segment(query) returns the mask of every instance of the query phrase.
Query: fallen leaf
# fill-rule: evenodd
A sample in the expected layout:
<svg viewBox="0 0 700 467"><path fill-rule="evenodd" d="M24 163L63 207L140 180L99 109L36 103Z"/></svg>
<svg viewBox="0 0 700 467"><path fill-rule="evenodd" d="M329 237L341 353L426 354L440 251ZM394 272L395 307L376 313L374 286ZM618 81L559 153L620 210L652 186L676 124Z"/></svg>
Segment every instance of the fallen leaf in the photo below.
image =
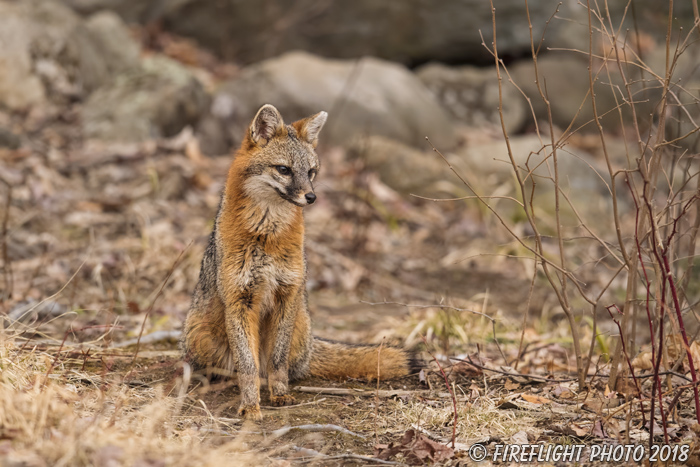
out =
<svg viewBox="0 0 700 467"><path fill-rule="evenodd" d="M528 436L526 432L524 431L520 431L511 436L510 443L513 444L528 444L529 442Z"/></svg>
<svg viewBox="0 0 700 467"><path fill-rule="evenodd" d="M616 398L618 395L616 391L611 391L607 383L604 392L604 394L605 398L610 399Z"/></svg>
<svg viewBox="0 0 700 467"><path fill-rule="evenodd" d="M511 379L507 379L504 385L504 388L509 391L516 390L521 388L521 384L512 381Z"/></svg>
<svg viewBox="0 0 700 467"><path fill-rule="evenodd" d="M635 369L645 370L649 370L653 368L652 357L651 352L643 352L638 355L632 360L632 367Z"/></svg>
<svg viewBox="0 0 700 467"><path fill-rule="evenodd" d="M591 426L580 425L573 423L570 426L573 431L577 436L582 437L589 436L591 431Z"/></svg>
<svg viewBox="0 0 700 467"><path fill-rule="evenodd" d="M459 375L468 378L480 378L483 374L483 370L467 362L459 362L452 366L451 371L449 376L454 377Z"/></svg>
<svg viewBox="0 0 700 467"><path fill-rule="evenodd" d="M593 426L592 435L602 439L607 439L608 437L605 433L602 425L599 419L594 424Z"/></svg>
<svg viewBox="0 0 700 467"><path fill-rule="evenodd" d="M552 393L557 397L564 399L570 399L574 398L574 394L569 389L564 387L560 385L558 385L553 389Z"/></svg>
<svg viewBox="0 0 700 467"><path fill-rule="evenodd" d="M521 394L522 399L523 399L528 402L541 405L542 404L547 404L552 402L552 401L543 397L534 395L526 394Z"/></svg>
<svg viewBox="0 0 700 467"><path fill-rule="evenodd" d="M427 463L434 463L443 462L454 457L454 450L445 445L430 439L421 433L416 433L413 429L406 431L401 441L397 444L392 443L387 446L380 444L375 446L375 457L382 460L387 460L399 453L402 453L407 463L411 465L424 465Z"/></svg>

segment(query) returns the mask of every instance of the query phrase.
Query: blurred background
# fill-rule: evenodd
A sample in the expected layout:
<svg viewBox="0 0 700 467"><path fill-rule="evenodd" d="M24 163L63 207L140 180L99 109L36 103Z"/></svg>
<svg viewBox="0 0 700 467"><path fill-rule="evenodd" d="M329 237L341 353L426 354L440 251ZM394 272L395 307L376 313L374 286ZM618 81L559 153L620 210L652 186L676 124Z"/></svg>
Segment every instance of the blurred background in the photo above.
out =
<svg viewBox="0 0 700 467"><path fill-rule="evenodd" d="M146 323L146 331L179 329L186 313L228 165L247 125L260 105L271 102L289 122L325 109L331 115L321 137L322 172L318 179L319 202L306 210L311 301L318 332L329 337L373 340L426 333L448 352L483 340L490 323L466 313L410 309L400 305L370 305L360 302L447 303L498 316L504 332L514 325L513 342L525 327L535 336L564 314L542 271L536 272L531 253L511 235L530 240L534 232L523 211L505 141L504 128L518 165L546 166L554 139L560 151L560 187L577 209L564 208L557 222L554 191L541 182L535 202L547 254L557 255L556 224L565 225L565 242L579 237L586 221L604 241L571 245L572 267L587 292L605 291L605 304L624 302L626 282L613 276L605 241L616 239L605 154L616 169L628 166L630 145L636 146L635 123L645 135L654 127L666 64L668 4L654 0L618 1L596 7L589 30L588 9L579 2L529 1L509 0L494 0L502 90L496 75L492 10L484 0L333 1L329 0L199 1L189 0L0 0L0 153L3 265L0 308L14 318L51 296L29 316L63 334L68 317L96 326L120 324L105 339L133 337L178 255L185 250ZM698 116L696 38L684 40L694 21L693 2L675 2L670 43L686 52L673 60L674 74L685 88L683 118L671 125L680 136ZM601 139L590 102L589 61L595 68L595 97L605 136ZM618 64L609 49L614 37L629 60L643 61L646 67ZM572 301L577 318L591 334L589 303ZM473 198L473 191L451 171L448 162L500 215ZM677 143L686 158L696 157L695 139ZM623 193L618 201L621 212L633 215L633 199ZM632 88L638 117L632 116L624 86ZM103 327L80 331L101 336ZM424 198L461 198L441 203ZM522 319L527 312L541 324Z"/></svg>

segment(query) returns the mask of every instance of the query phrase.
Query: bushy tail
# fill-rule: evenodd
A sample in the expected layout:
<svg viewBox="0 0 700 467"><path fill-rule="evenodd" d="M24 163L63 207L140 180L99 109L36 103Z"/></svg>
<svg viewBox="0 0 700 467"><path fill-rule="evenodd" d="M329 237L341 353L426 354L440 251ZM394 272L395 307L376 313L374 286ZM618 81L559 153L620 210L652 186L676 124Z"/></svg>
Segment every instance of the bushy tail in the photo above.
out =
<svg viewBox="0 0 700 467"><path fill-rule="evenodd" d="M343 343L314 337L310 366L310 375L318 377L333 379L354 378L368 381L377 379L378 361L379 357L379 376L380 380L397 378L408 375L412 370L418 366L416 361L410 353L404 350L384 345L380 349L380 345L359 345Z"/></svg>

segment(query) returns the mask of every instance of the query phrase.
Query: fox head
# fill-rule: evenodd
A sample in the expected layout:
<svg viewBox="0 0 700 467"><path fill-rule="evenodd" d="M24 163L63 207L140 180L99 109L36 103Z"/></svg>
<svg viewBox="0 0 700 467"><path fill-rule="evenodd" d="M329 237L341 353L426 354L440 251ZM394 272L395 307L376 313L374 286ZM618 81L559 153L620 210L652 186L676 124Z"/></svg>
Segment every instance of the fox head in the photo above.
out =
<svg viewBox="0 0 700 467"><path fill-rule="evenodd" d="M316 199L313 186L313 181L320 167L318 157L315 151L318 141L318 136L327 118L327 113L323 111L288 125L285 124L279 111L273 106L268 104L261 107L251 124L243 146L249 156L246 160L244 188L251 198L269 203L288 202L301 207L314 203Z"/></svg>

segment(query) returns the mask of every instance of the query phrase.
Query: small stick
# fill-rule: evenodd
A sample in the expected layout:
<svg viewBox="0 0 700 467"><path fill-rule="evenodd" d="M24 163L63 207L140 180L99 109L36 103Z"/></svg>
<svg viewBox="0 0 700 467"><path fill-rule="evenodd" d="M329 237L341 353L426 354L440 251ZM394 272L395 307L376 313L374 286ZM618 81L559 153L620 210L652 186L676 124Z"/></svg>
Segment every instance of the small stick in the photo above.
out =
<svg viewBox="0 0 700 467"><path fill-rule="evenodd" d="M489 371L501 374L507 376L527 378L545 382L567 382L576 381L578 378L554 379L537 375L519 373L513 372L509 372L492 368L485 367L485 366L475 363L469 356L467 360L453 357L448 357L452 360L455 360L469 363L474 366L480 369Z"/></svg>
<svg viewBox="0 0 700 467"><path fill-rule="evenodd" d="M45 377L44 384L45 386L47 382L50 374L53 370L58 361L59 357L64 345L68 335L70 331L70 329L64 333L64 337L58 350L54 359L51 364L47 370Z"/></svg>
<svg viewBox="0 0 700 467"><path fill-rule="evenodd" d="M8 226L10 210L10 206L12 201L12 186L4 180L0 178L0 179L7 187L7 192L5 205L6 207L1 226L2 247L3 267L4 274L5 290L1 301L9 303L11 296L12 298L13 281L12 266L9 258L7 242L8 232Z"/></svg>
<svg viewBox="0 0 700 467"><path fill-rule="evenodd" d="M263 406L260 408L267 410L284 410L291 409L303 406L315 405L327 400L327 398L323 398L311 401L297 404L279 407L275 406Z"/></svg>
<svg viewBox="0 0 700 467"><path fill-rule="evenodd" d="M452 387L449 383L448 379L442 367L436 357L428 349L428 345L427 341L421 333L421 338L426 345L426 349L436 363L443 377L451 397L452 398L454 415L453 428L451 441L453 450L455 447L456 429L458 417L457 405L457 401L453 391Z"/></svg>
<svg viewBox="0 0 700 467"><path fill-rule="evenodd" d="M140 339L140 342L144 344L149 344L169 340L176 340L180 338L183 332L177 330L169 331L162 330L151 333L144 336ZM121 348L140 343L138 339L130 339L128 340L112 344L110 348Z"/></svg>
<svg viewBox="0 0 700 467"><path fill-rule="evenodd" d="M375 439L375 443L379 444L377 427L378 419L379 392L380 380L380 362L381 352L384 342L385 338L383 337L381 342L378 348L377 365L377 380L375 396L375 405L374 409L375 415L374 423Z"/></svg>
<svg viewBox="0 0 700 467"><path fill-rule="evenodd" d="M350 453L337 455L328 455L312 449L294 446L295 451L304 455L303 457L292 459L293 460L300 460L309 458L313 459L319 457L330 460L333 459L346 459L361 460L367 462L389 465L404 465L400 463L392 461L384 460L372 457Z"/></svg>
<svg viewBox="0 0 700 467"><path fill-rule="evenodd" d="M299 386L294 388L295 391L307 393L346 396L358 396L369 397L375 395L386 398L400 396L407 396L415 394L427 393L428 391L389 390L369 391L369 390L349 388L334 388L312 387L307 387Z"/></svg>
<svg viewBox="0 0 700 467"><path fill-rule="evenodd" d="M145 325L157 299L161 296L164 288L177 266L179 265L180 261L184 254L189 248L192 245L193 241L190 242L180 253L171 267L162 283L160 288L146 312L136 343L136 347L131 364L134 364L138 355L140 348L141 339L144 331Z"/></svg>
<svg viewBox="0 0 700 467"><path fill-rule="evenodd" d="M308 425L288 426L272 431L270 434L275 437L283 436L293 430L303 430L321 432L327 432L334 431L361 438L366 439L365 435L360 435L340 426L332 424L306 424Z"/></svg>

